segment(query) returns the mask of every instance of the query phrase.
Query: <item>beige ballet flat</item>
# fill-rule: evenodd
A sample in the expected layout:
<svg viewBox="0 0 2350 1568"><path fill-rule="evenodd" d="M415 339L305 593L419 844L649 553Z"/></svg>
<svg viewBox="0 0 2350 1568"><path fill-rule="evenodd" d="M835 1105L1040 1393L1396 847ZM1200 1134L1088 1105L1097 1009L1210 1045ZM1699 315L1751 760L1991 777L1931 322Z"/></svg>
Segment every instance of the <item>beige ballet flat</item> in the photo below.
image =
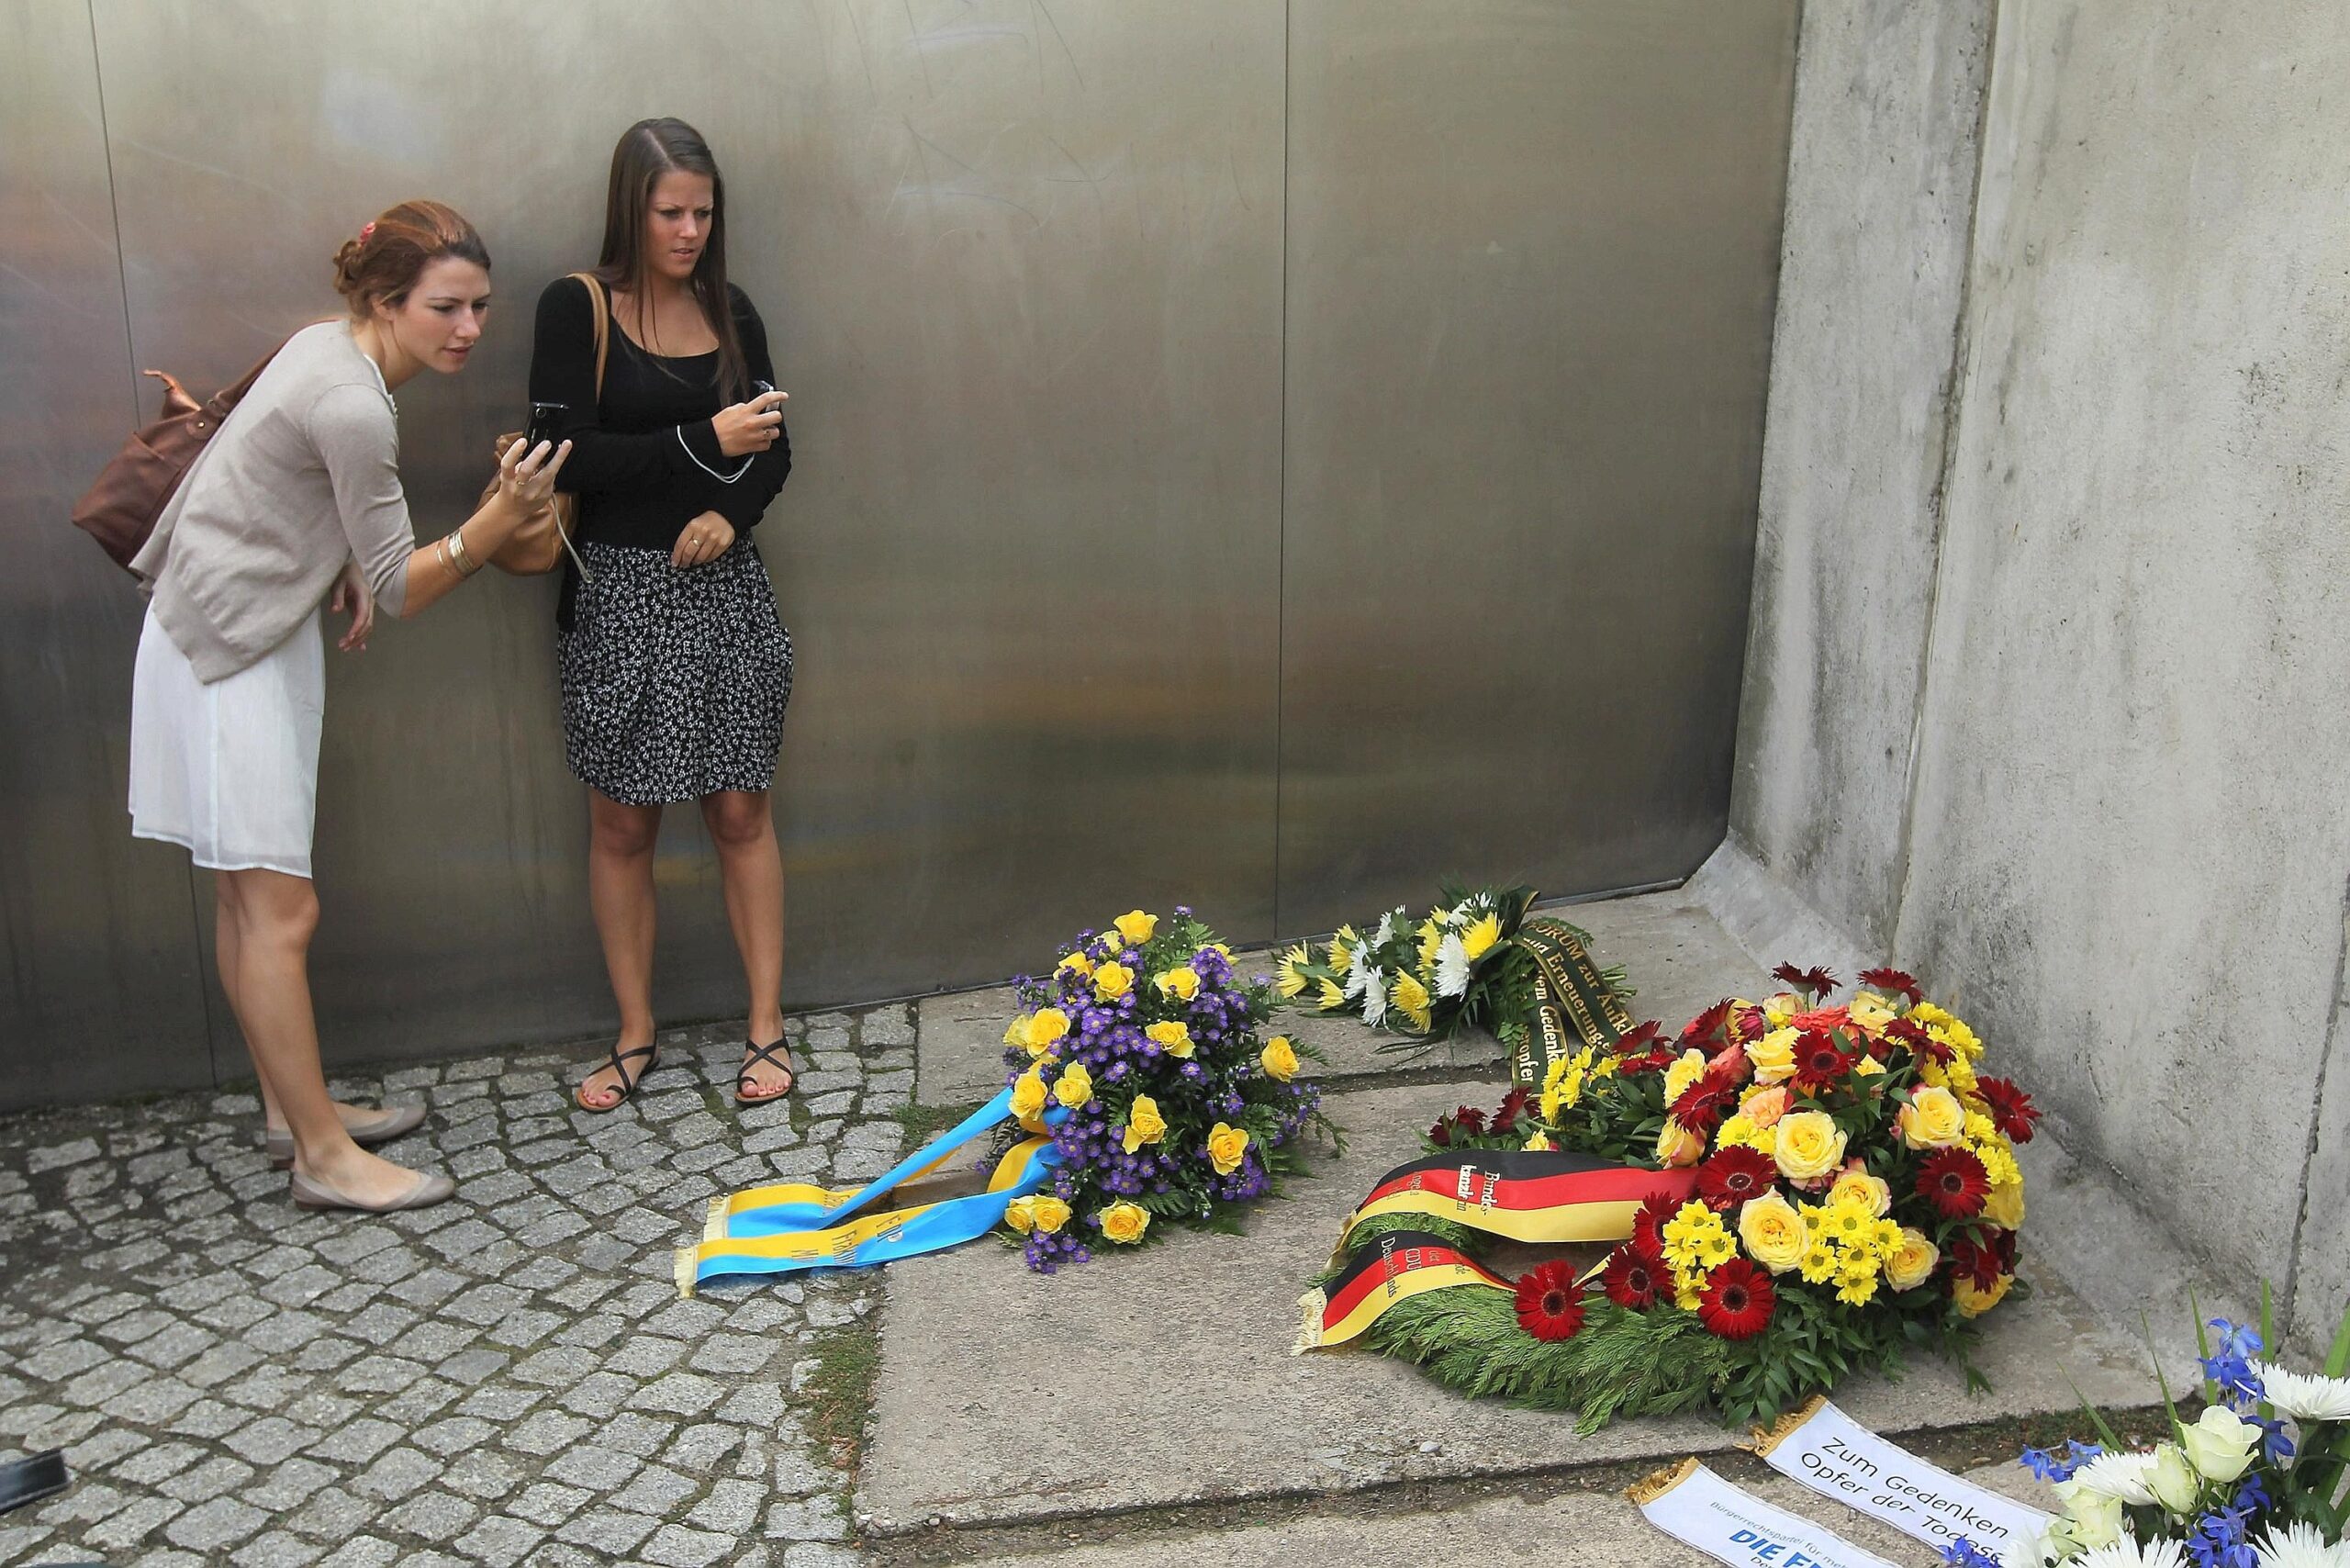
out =
<svg viewBox="0 0 2350 1568"><path fill-rule="evenodd" d="M449 1200L456 1189L449 1177L417 1172L415 1184L401 1197L383 1204L367 1204L351 1198L297 1172L290 1176L290 1193L294 1203L300 1207L312 1210L341 1209L380 1214L427 1207Z"/></svg>
<svg viewBox="0 0 2350 1568"><path fill-rule="evenodd" d="M354 1143L362 1147L371 1147L390 1141L420 1126L428 1114L420 1103L384 1107L372 1116L346 1124L346 1130ZM291 1169L295 1149L290 1130L263 1128L263 1144L265 1152L276 1169Z"/></svg>

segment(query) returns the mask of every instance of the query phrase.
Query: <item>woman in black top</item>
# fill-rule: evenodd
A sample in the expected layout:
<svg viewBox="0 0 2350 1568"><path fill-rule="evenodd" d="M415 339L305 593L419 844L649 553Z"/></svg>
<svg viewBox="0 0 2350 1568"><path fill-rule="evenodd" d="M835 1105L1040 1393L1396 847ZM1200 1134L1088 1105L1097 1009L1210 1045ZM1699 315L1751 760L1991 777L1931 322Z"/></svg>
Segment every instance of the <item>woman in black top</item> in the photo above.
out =
<svg viewBox="0 0 2350 1568"><path fill-rule="evenodd" d="M578 494L581 573L567 573L559 610L559 658L568 763L590 791L590 898L621 1021L609 1060L579 1086L576 1102L591 1112L617 1108L656 1059L650 991L655 928L654 852L664 803L697 799L719 857L726 906L749 986L749 1038L736 1097L748 1103L786 1094L793 1080L781 1016L782 871L768 800L792 678L792 649L750 532L785 482L790 461L762 322L746 296L725 281L723 185L706 143L683 121L654 118L632 127L614 151L601 259L592 284L570 277L548 286L539 303L530 389L532 401L565 405L554 429L574 445L560 487ZM599 389L596 342L599 295L609 304L608 352Z"/></svg>

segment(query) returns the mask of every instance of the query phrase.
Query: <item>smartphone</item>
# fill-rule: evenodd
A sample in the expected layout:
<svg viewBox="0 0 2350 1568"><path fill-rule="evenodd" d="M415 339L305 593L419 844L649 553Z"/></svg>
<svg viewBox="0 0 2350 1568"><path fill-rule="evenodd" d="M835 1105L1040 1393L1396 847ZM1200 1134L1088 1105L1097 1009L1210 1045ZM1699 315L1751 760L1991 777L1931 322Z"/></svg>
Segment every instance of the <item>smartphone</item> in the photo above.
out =
<svg viewBox="0 0 2350 1568"><path fill-rule="evenodd" d="M772 397L778 394L778 388L766 380L755 378L753 384L755 394L765 397ZM780 405L770 405L771 409Z"/></svg>
<svg viewBox="0 0 2350 1568"><path fill-rule="evenodd" d="M559 441L558 432L568 411L568 405L561 402L532 401L524 438L524 451L526 455L541 442Z"/></svg>

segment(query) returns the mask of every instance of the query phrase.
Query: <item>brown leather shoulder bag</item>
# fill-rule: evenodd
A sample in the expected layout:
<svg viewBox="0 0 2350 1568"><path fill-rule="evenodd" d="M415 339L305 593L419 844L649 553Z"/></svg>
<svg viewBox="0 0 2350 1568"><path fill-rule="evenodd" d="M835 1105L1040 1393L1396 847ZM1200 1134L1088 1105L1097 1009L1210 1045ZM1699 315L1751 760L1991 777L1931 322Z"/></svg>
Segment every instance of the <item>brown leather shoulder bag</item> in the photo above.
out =
<svg viewBox="0 0 2350 1568"><path fill-rule="evenodd" d="M233 383L199 404L172 375L150 368L141 373L165 384L163 411L155 420L132 432L72 510L72 522L90 533L112 559L126 569L149 539L160 517L198 454L279 351L274 350Z"/></svg>
<svg viewBox="0 0 2350 1568"><path fill-rule="evenodd" d="M492 564L513 576L543 575L558 567L567 554L586 575L572 542L577 527L578 498L573 493L556 492L544 506L524 521L490 557ZM599 405L609 348L610 324L609 306L603 286L591 273L569 274L582 282L588 291L593 309L596 357L595 393ZM509 448L523 438L522 431L498 435L494 451L501 465ZM482 490L480 504L487 504L498 488L495 477Z"/></svg>

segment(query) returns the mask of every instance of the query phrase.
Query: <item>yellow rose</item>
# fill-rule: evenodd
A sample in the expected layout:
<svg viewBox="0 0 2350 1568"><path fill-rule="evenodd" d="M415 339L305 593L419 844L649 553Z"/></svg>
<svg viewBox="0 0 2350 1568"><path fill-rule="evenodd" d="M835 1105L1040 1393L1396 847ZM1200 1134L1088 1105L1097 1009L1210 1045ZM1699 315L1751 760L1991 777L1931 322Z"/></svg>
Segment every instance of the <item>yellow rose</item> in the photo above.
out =
<svg viewBox="0 0 2350 1568"><path fill-rule="evenodd" d="M1970 1278L1961 1278L1953 1283L1953 1299L1964 1317L1974 1318L1991 1309L2004 1298L2012 1284L2014 1276L2002 1274L1988 1291L1978 1288Z"/></svg>
<svg viewBox="0 0 2350 1568"><path fill-rule="evenodd" d="M1054 1234L1060 1231L1071 1215L1070 1206L1062 1199L1049 1194L1039 1194L1029 1200L1032 1223L1036 1231L1046 1234Z"/></svg>
<svg viewBox="0 0 2350 1568"><path fill-rule="evenodd" d="M1842 1159L1848 1137L1825 1112L1807 1110L1787 1114L1776 1125L1775 1162L1783 1174L1797 1182L1816 1180L1835 1168Z"/></svg>
<svg viewBox="0 0 2350 1568"><path fill-rule="evenodd" d="M1034 1117L1042 1112L1046 1103L1047 1092L1038 1070L1034 1068L1019 1076L1013 1087L1010 1107L1013 1114L1024 1121Z"/></svg>
<svg viewBox="0 0 2350 1568"><path fill-rule="evenodd" d="M1062 1073L1055 1085L1054 1093L1060 1103L1072 1110L1081 1108L1093 1098L1093 1086L1089 1071L1081 1063L1072 1063Z"/></svg>
<svg viewBox="0 0 2350 1568"><path fill-rule="evenodd" d="M1186 1025L1181 1023L1169 1021L1147 1025L1145 1031L1147 1037L1160 1046L1167 1054L1181 1058L1188 1058L1193 1054L1194 1043Z"/></svg>
<svg viewBox="0 0 2350 1568"><path fill-rule="evenodd" d="M1270 1076L1283 1082L1292 1080L1299 1069L1299 1059L1290 1039L1284 1036L1276 1036L1268 1041L1260 1053L1260 1067Z"/></svg>
<svg viewBox="0 0 2350 1568"><path fill-rule="evenodd" d="M1218 1175L1230 1175L1241 1164L1249 1142L1249 1134L1242 1129L1235 1128L1220 1121L1211 1129L1206 1145L1213 1167Z"/></svg>
<svg viewBox="0 0 2350 1568"><path fill-rule="evenodd" d="M1774 1273L1783 1273L1799 1265L1810 1247L1809 1230L1798 1211L1774 1188L1762 1196L1747 1201L1740 1206L1738 1221L1739 1236L1748 1253Z"/></svg>
<svg viewBox="0 0 2350 1568"><path fill-rule="evenodd" d="M1686 1050L1667 1069L1663 1083L1663 1103L1669 1108L1704 1073L1708 1061L1702 1051L1693 1047Z"/></svg>
<svg viewBox="0 0 2350 1568"><path fill-rule="evenodd" d="M1013 1200L1007 1206L1004 1217L1006 1224L1013 1230L1024 1235L1030 1232L1034 1225L1034 1197L1023 1196Z"/></svg>
<svg viewBox="0 0 2350 1568"><path fill-rule="evenodd" d="M1067 1036L1072 1023L1062 1009L1053 1007L1041 1010L1025 1023L1023 1044L1032 1056L1043 1056L1056 1043Z"/></svg>
<svg viewBox="0 0 2350 1568"><path fill-rule="evenodd" d="M1895 1014L1885 1000L1871 992L1863 991L1856 993L1849 1005L1849 1014L1853 1023L1872 1033L1881 1031L1885 1025L1894 1021Z"/></svg>
<svg viewBox="0 0 2350 1568"><path fill-rule="evenodd" d="M1130 945L1138 946L1148 941L1155 933L1158 922L1157 917L1137 909L1117 917L1114 923L1117 932Z"/></svg>
<svg viewBox="0 0 2350 1568"><path fill-rule="evenodd" d="M1889 1212L1891 1202L1890 1189L1886 1181L1853 1168L1839 1175L1830 1189L1828 1198L1829 1204L1852 1204L1865 1209L1873 1215L1882 1217Z"/></svg>
<svg viewBox="0 0 2350 1568"><path fill-rule="evenodd" d="M1147 1095L1137 1095L1132 1103L1123 1136L1123 1146L1126 1153L1134 1154L1143 1144L1159 1142L1166 1131L1166 1124L1153 1098Z"/></svg>
<svg viewBox="0 0 2350 1568"><path fill-rule="evenodd" d="M1766 1020L1774 1030L1786 1025L1803 1007L1801 1001L1794 993L1785 991L1767 997L1762 1005Z"/></svg>
<svg viewBox="0 0 2350 1568"><path fill-rule="evenodd" d="M1958 1098L1946 1089L1931 1087L1913 1091L1909 1102L1897 1115L1897 1125L1903 1141L1912 1148L1944 1148L1958 1142L1964 1130L1964 1110Z"/></svg>
<svg viewBox="0 0 2350 1568"><path fill-rule="evenodd" d="M1780 1083L1792 1077L1795 1071L1794 1055L1798 1036L1792 1027L1780 1026L1773 1029L1757 1040L1748 1043L1745 1048L1758 1081L1767 1085Z"/></svg>
<svg viewBox="0 0 2350 1568"><path fill-rule="evenodd" d="M1852 1070L1853 1076L1859 1078L1881 1075L1886 1071L1886 1067L1874 1057L1863 1054L1855 1064Z"/></svg>
<svg viewBox="0 0 2350 1568"><path fill-rule="evenodd" d="M1939 1249L1921 1231L1910 1226L1901 1226L1900 1245L1886 1263L1886 1273L1888 1282L1896 1292L1907 1292L1924 1282L1930 1277L1939 1262Z"/></svg>
<svg viewBox="0 0 2350 1568"><path fill-rule="evenodd" d="M1015 1017L1008 1026L1002 1037L1004 1045L1024 1047L1027 1047L1027 1031L1031 1020L1030 1015L1024 1014Z"/></svg>
<svg viewBox="0 0 2350 1568"><path fill-rule="evenodd" d="M1163 995L1169 995L1185 1002L1191 1001L1197 995L1201 983L1198 974L1188 966L1166 971L1157 976L1154 983Z"/></svg>
<svg viewBox="0 0 2350 1568"><path fill-rule="evenodd" d="M1553 1141L1544 1134L1538 1132L1530 1136L1523 1147L1526 1151L1553 1151L1557 1147Z"/></svg>
<svg viewBox="0 0 2350 1568"><path fill-rule="evenodd" d="M1073 952L1062 958L1057 968L1057 972L1070 971L1081 977L1090 976L1093 971L1094 964L1081 950Z"/></svg>
<svg viewBox="0 0 2350 1568"><path fill-rule="evenodd" d="M1093 987L1098 997L1106 1001L1113 1001L1127 995L1131 990L1134 977L1132 969L1114 962L1104 962L1092 974Z"/></svg>
<svg viewBox="0 0 2350 1568"><path fill-rule="evenodd" d="M1147 1212L1133 1203L1122 1201L1112 1205L1100 1215L1102 1234L1110 1241L1125 1244L1134 1244L1141 1239L1148 1225L1150 1216Z"/></svg>
<svg viewBox="0 0 2350 1568"><path fill-rule="evenodd" d="M2020 1228L2025 1217L2025 1207L2022 1181L2019 1178L2016 1182L1995 1184L1986 1192L1983 1215L1995 1225L2012 1230Z"/></svg>
<svg viewBox="0 0 2350 1568"><path fill-rule="evenodd" d="M1704 1137L1684 1126L1675 1119L1668 1115L1660 1130L1656 1148L1656 1157L1661 1166L1667 1169L1695 1165L1706 1153L1706 1140Z"/></svg>

